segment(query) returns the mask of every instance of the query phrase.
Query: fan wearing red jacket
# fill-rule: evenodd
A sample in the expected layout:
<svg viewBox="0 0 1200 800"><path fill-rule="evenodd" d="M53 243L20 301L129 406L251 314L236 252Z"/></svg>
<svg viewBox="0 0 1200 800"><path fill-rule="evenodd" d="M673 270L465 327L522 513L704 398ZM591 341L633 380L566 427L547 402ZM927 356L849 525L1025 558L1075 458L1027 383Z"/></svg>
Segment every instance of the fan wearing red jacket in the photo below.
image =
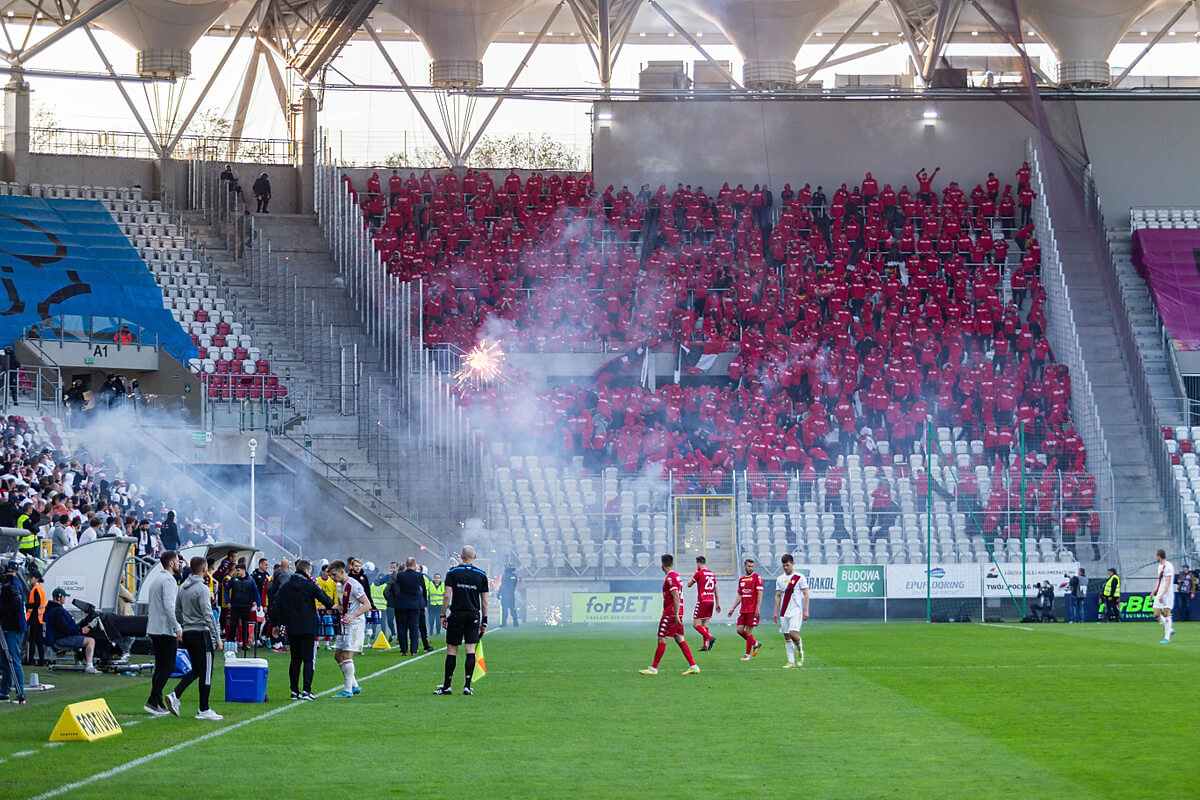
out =
<svg viewBox="0 0 1200 800"><path fill-rule="evenodd" d="M667 640L673 638L678 644L689 664L683 675L698 674L700 670L686 641L684 634L682 597L683 586L678 574L673 568L674 559L672 554L663 554L660 559L662 571L667 574L662 587L664 606L658 629L658 642L652 666L638 671L645 675L657 675L658 666L665 651Z"/></svg>
<svg viewBox="0 0 1200 800"><path fill-rule="evenodd" d="M761 643L756 641L753 635L753 629L759 624L763 591L763 578L754 572L756 561L752 558L745 558L744 563L745 574L738 581L738 595L740 602L740 608L736 632L746 640L746 650L741 660L746 661L758 654ZM732 616L735 608L731 608L727 616Z"/></svg>

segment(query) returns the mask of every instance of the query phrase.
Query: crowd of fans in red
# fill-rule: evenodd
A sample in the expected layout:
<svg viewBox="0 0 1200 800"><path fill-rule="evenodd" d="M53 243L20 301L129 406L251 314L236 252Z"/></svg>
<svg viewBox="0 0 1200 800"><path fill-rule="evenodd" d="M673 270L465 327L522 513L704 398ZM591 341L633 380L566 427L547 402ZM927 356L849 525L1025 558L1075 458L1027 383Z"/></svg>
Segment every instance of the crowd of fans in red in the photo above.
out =
<svg viewBox="0 0 1200 800"><path fill-rule="evenodd" d="M552 389L528 435L540 452L583 457L587 469L611 465L634 472L656 462L699 488L716 488L732 470L747 470L752 496L766 502L796 479L804 496L818 474L837 478L837 456L856 452L865 464L881 464L886 456L925 452L926 424L955 429L959 438L984 442L971 464L990 466L994 484L986 502L993 529L1012 524L1005 513L1018 499L1007 474L1026 452L1026 506L1036 511L1070 510L1076 527L1093 523L1094 481L1084 473L1085 449L1069 418L1070 380L1065 367L1056 364L1045 336L1045 292L1039 280L1040 251L1029 216L1033 198L1027 164L1016 172L1016 193L992 174L968 193L953 182L935 192L936 171L916 174L916 191L881 184L869 173L856 185L841 184L828 198L822 188L784 186L777 201L768 187L722 186L713 197L700 187L596 191L589 176L508 176L498 185L487 172L391 175L385 188L375 173L358 199L389 271L402 280L423 279L425 342L470 347L489 318L505 320L514 333L503 345L516 350L624 350L677 348L688 366L702 353L733 352L726 382L697 377L651 391L606 373L595 386ZM492 389L466 401L503 419L521 399ZM971 494L975 470L961 469L957 493Z"/></svg>

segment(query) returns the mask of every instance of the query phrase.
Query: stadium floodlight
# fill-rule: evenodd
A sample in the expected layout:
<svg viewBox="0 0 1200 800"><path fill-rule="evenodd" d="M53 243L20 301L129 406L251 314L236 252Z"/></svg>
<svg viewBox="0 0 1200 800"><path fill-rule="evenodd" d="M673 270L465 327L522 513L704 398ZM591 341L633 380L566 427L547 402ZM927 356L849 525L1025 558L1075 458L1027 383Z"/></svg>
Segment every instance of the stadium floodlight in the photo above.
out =
<svg viewBox="0 0 1200 800"><path fill-rule="evenodd" d="M255 494L255 467L256 451L258 444L257 439L251 437L246 444L248 444L250 461L250 544L253 549L256 545Z"/></svg>

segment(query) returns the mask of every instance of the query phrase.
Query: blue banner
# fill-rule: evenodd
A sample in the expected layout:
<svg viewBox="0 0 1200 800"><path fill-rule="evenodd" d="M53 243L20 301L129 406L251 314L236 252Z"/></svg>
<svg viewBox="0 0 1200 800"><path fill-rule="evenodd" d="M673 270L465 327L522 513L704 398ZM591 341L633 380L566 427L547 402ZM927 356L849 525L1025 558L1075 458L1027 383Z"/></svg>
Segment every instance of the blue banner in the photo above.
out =
<svg viewBox="0 0 1200 800"><path fill-rule="evenodd" d="M162 293L149 269L111 216L98 201L4 196L0 197L0 342L8 343L20 338L34 324L45 326L56 316L113 317L111 334L115 336L122 321L140 329L142 344L160 343L183 360L195 356L197 349L170 311L163 308ZM95 336L109 335L108 330L94 330ZM58 335L51 329L46 336Z"/></svg>

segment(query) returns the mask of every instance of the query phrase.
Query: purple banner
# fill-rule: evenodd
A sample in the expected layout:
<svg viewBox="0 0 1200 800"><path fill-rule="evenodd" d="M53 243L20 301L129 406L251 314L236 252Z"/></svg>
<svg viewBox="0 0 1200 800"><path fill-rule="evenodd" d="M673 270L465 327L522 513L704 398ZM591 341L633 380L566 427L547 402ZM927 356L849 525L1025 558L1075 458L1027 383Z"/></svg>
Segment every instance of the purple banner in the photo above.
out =
<svg viewBox="0 0 1200 800"><path fill-rule="evenodd" d="M1200 349L1200 229L1144 229L1134 232L1132 239L1132 260L1142 278L1147 282L1163 322L1179 349L1193 350Z"/></svg>

